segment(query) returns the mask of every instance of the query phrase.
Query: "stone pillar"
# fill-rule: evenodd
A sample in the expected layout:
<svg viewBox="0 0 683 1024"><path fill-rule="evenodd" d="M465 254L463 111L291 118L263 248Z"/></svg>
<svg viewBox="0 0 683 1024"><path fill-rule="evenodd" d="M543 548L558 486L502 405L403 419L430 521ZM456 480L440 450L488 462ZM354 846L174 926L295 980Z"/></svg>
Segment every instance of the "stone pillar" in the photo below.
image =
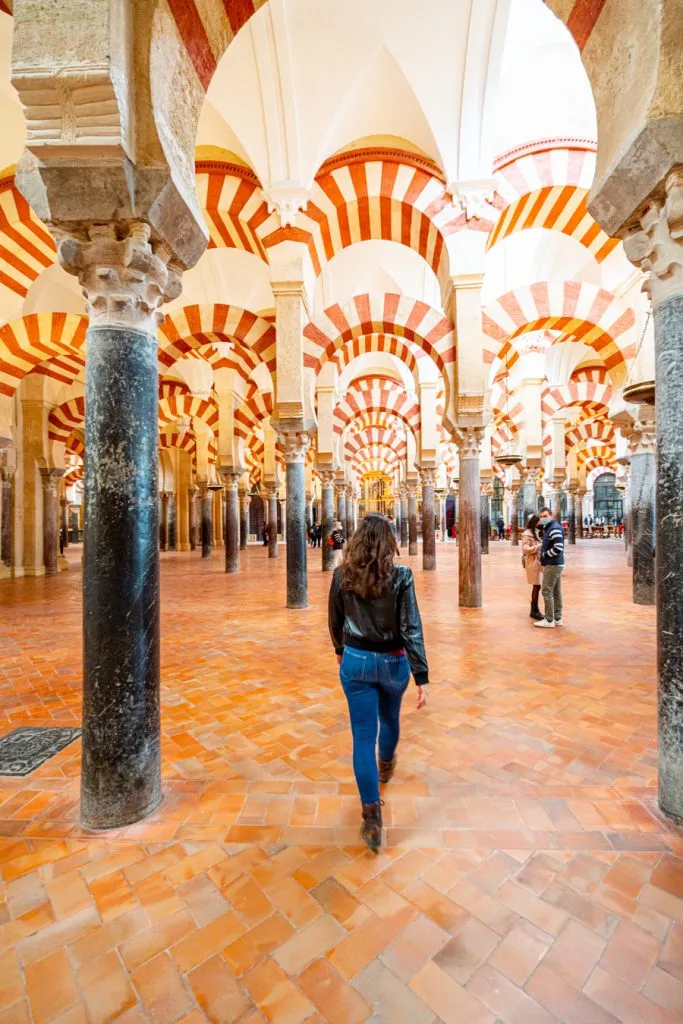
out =
<svg viewBox="0 0 683 1024"><path fill-rule="evenodd" d="M60 499L60 533L63 539L63 547L66 551L69 545L69 537L68 518L69 504L67 499L64 497Z"/></svg>
<svg viewBox="0 0 683 1024"><path fill-rule="evenodd" d="M417 509L417 490L416 486L410 485L408 488L408 513L409 555L417 555L418 551Z"/></svg>
<svg viewBox="0 0 683 1024"><path fill-rule="evenodd" d="M287 540L286 551L287 573L287 607L293 609L308 608L307 562L305 457L310 445L310 435L304 431L280 434L280 442L283 446L286 469L286 488L287 496L286 507L287 525L286 532Z"/></svg>
<svg viewBox="0 0 683 1024"><path fill-rule="evenodd" d="M633 556L633 600L637 605L655 605L655 561L654 557L655 529L656 448L655 437L655 409L649 406L640 406L637 419L629 436L630 460L630 507L631 541Z"/></svg>
<svg viewBox="0 0 683 1024"><path fill-rule="evenodd" d="M459 450L459 489L460 505L459 528L459 603L461 607L478 608L482 606L481 549L481 532L480 517L481 509L479 461L484 429L477 427L466 427L461 429L455 440Z"/></svg>
<svg viewBox="0 0 683 1024"><path fill-rule="evenodd" d="M167 543L168 551L175 551L177 548L177 522L176 513L177 509L176 496L175 492L169 492L168 496Z"/></svg>
<svg viewBox="0 0 683 1024"><path fill-rule="evenodd" d="M84 620L83 741L81 791L81 820L89 828L123 827L152 812L162 800L160 771L158 401L158 306L181 291L178 273L169 269L170 249L163 243L151 243L151 229L143 222L120 224L81 225L79 236L59 235L58 256L64 268L76 275L87 298L90 322L86 338L86 393L83 598Z"/></svg>
<svg viewBox="0 0 683 1024"><path fill-rule="evenodd" d="M249 514L251 499L250 494L244 494L240 496L240 549L244 550L247 548L249 532Z"/></svg>
<svg viewBox="0 0 683 1024"><path fill-rule="evenodd" d="M220 547L224 545L225 523L225 504L223 500L223 487L214 485L212 489L213 495L212 521L213 527L213 543L214 547Z"/></svg>
<svg viewBox="0 0 683 1024"><path fill-rule="evenodd" d="M334 512L334 472L326 470L320 472L322 491L322 536L321 540L322 556L322 565L323 571L333 571L334 556L332 548L328 545L328 539L333 530Z"/></svg>
<svg viewBox="0 0 683 1024"><path fill-rule="evenodd" d="M512 546L519 546L519 534L517 508L517 496L518 492L513 485L506 493L509 524L511 528L511 542Z"/></svg>
<svg viewBox="0 0 683 1024"><path fill-rule="evenodd" d="M280 530L282 539L286 544L287 538L287 498L279 498L280 516Z"/></svg>
<svg viewBox="0 0 683 1024"><path fill-rule="evenodd" d="M351 486L347 486L346 491L346 516L345 521L341 519L347 542L351 539L355 531L355 495Z"/></svg>
<svg viewBox="0 0 683 1024"><path fill-rule="evenodd" d="M41 470L43 493L43 559L46 575L58 575L59 538L58 485L59 479L63 474L62 470Z"/></svg>
<svg viewBox="0 0 683 1024"><path fill-rule="evenodd" d="M198 523L197 506L197 498L199 494L199 488L193 486L188 489L189 519L189 544L192 551L196 550L197 544Z"/></svg>
<svg viewBox="0 0 683 1024"><path fill-rule="evenodd" d="M10 571L12 564L13 517L13 472L4 467L1 474L2 480L1 489L2 524L0 538L0 569L5 568Z"/></svg>
<svg viewBox="0 0 683 1024"><path fill-rule="evenodd" d="M402 549L409 545L409 525L408 502L408 493L406 485L402 485L399 489L400 509L400 543Z"/></svg>
<svg viewBox="0 0 683 1024"><path fill-rule="evenodd" d="M423 562L423 570L436 570L435 499L435 488L436 468L424 468L420 470L422 486Z"/></svg>
<svg viewBox="0 0 683 1024"><path fill-rule="evenodd" d="M346 532L346 487L344 483L335 482L336 518L340 523L343 531Z"/></svg>
<svg viewBox="0 0 683 1024"><path fill-rule="evenodd" d="M576 544L576 505L577 489L576 485L569 485L567 492L568 520L568 542L571 546Z"/></svg>
<svg viewBox="0 0 683 1024"><path fill-rule="evenodd" d="M481 550L482 554L489 554L490 524L490 499L492 492L492 487L488 481L484 481L481 485Z"/></svg>
<svg viewBox="0 0 683 1024"><path fill-rule="evenodd" d="M439 502L440 512L440 523L441 525L440 530L441 542L446 543L447 524L446 501L446 496L441 497Z"/></svg>
<svg viewBox="0 0 683 1024"><path fill-rule="evenodd" d="M528 520L529 516L538 512L538 501L537 497L538 491L538 483L541 472L540 468L528 467L523 470L522 481L523 479L523 506L524 524Z"/></svg>
<svg viewBox="0 0 683 1024"><path fill-rule="evenodd" d="M585 490L578 489L575 494L574 517L577 539L583 539L584 535L584 531L583 522L584 516L583 499L585 495Z"/></svg>
<svg viewBox="0 0 683 1024"><path fill-rule="evenodd" d="M168 547L168 501L169 497L168 492L160 492L159 497L159 504L160 508L159 515L159 546L161 551L166 551Z"/></svg>
<svg viewBox="0 0 683 1024"><path fill-rule="evenodd" d="M221 473L224 484L225 506L225 573L235 573L239 571L240 565L239 551L240 547L240 512L238 486L242 471L233 473L229 472Z"/></svg>
<svg viewBox="0 0 683 1024"><path fill-rule="evenodd" d="M278 489L269 489L267 493L268 501L268 552L269 558L278 558Z"/></svg>
<svg viewBox="0 0 683 1024"><path fill-rule="evenodd" d="M561 501L562 491L561 487L554 486L551 493L551 499L550 503L553 515L557 522L561 524Z"/></svg>
<svg viewBox="0 0 683 1024"><path fill-rule="evenodd" d="M683 304L683 168L679 166L669 173L658 194L641 212L639 230L623 239L626 256L650 276L647 286L653 303L655 346L657 472L656 509L656 584L659 696L659 801L661 809L679 823L683 822L683 602L681 598L681 580L683 576L683 544L681 536L681 512L683 505ZM639 550L645 555L644 526L639 527ZM645 503L649 502L648 493L639 488ZM642 466L641 477L648 473L646 464Z"/></svg>
<svg viewBox="0 0 683 1024"><path fill-rule="evenodd" d="M202 554L202 558L210 558L212 553L213 529L213 491L206 482L199 482L199 496L201 517L200 530Z"/></svg>

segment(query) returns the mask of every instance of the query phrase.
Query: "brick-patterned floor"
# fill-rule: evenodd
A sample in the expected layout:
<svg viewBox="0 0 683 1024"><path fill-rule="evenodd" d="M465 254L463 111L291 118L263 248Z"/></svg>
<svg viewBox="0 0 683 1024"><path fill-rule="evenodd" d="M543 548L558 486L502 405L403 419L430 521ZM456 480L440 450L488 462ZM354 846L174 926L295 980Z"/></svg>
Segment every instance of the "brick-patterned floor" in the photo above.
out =
<svg viewBox="0 0 683 1024"><path fill-rule="evenodd" d="M77 818L79 748L76 743L27 779L0 779L0 1024L104 1022L215 1022L445 1024L677 1024L683 1017L683 838L657 814L656 771L654 609L633 607L621 543L589 540L572 551L565 579L567 627L552 634L530 628L518 549L496 544L485 563L485 609L458 610L456 546L439 546L437 574L416 573L432 671L432 699L424 713L407 704L398 772L386 793L387 847L376 857L360 849L346 712L324 623L327 583L312 552L309 612L283 610L284 557L269 563L261 547L249 549L240 576L225 576L219 551L204 565L196 555L163 555L163 738L166 802L152 820L99 837L79 830ZM0 734L19 724L78 724L80 700L80 574L74 549L72 570L58 578L0 583Z"/></svg>

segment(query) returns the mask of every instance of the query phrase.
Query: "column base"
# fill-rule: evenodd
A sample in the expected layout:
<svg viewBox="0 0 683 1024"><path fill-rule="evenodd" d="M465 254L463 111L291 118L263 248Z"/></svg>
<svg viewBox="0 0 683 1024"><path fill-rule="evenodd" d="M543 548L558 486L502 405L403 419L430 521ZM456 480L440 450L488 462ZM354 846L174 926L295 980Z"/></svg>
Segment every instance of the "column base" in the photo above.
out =
<svg viewBox="0 0 683 1024"><path fill-rule="evenodd" d="M162 792L158 797L151 801L149 806L129 817L125 817L112 823L107 823L88 820L86 815L83 814L82 805L79 820L80 827L85 830L91 832L104 832L129 826L134 824L142 820L153 813L160 807L164 800L164 796Z"/></svg>
<svg viewBox="0 0 683 1024"><path fill-rule="evenodd" d="M21 575L32 577L38 577L43 576L46 574L44 566L32 566L28 567L24 567Z"/></svg>
<svg viewBox="0 0 683 1024"><path fill-rule="evenodd" d="M409 555L412 556L416 556L418 553L418 547L416 543L414 544L409 544L408 551Z"/></svg>
<svg viewBox="0 0 683 1024"><path fill-rule="evenodd" d="M69 561L65 556L61 555L58 558L58 569L61 573L61 571L67 571L69 568Z"/></svg>
<svg viewBox="0 0 683 1024"><path fill-rule="evenodd" d="M178 546L177 550L181 552L185 552L188 551L193 550L189 542L187 543L180 543Z"/></svg>
<svg viewBox="0 0 683 1024"><path fill-rule="evenodd" d="M0 580L12 578L13 575L11 567L0 563Z"/></svg>

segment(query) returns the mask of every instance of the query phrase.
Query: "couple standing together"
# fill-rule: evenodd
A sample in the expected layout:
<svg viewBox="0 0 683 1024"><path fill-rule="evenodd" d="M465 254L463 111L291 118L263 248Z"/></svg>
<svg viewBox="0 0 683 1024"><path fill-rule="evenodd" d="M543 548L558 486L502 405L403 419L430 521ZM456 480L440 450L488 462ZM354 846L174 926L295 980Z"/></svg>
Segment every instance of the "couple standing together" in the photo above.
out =
<svg viewBox="0 0 683 1024"><path fill-rule="evenodd" d="M530 615L536 627L551 628L563 625L563 608L561 578L564 566L564 531L562 525L555 520L549 507L543 507L538 514L529 516L522 538L523 563L526 570L527 582L532 585ZM544 614L540 612L538 603L539 593L542 593L544 604Z"/></svg>

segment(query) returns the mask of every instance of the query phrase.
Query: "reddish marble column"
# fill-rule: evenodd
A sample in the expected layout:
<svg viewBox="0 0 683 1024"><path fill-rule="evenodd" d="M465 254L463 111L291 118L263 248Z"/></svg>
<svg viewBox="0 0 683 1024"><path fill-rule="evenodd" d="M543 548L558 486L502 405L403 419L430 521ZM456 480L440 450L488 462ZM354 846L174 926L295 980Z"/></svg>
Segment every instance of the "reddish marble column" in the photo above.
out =
<svg viewBox="0 0 683 1024"><path fill-rule="evenodd" d="M418 549L417 510L417 488L414 486L408 486L408 528L409 550L409 555L417 555Z"/></svg>
<svg viewBox="0 0 683 1024"><path fill-rule="evenodd" d="M225 508L225 573L235 573L239 571L240 565L239 551L240 543L239 499L238 484L242 471L238 473L221 473L224 482Z"/></svg>
<svg viewBox="0 0 683 1024"><path fill-rule="evenodd" d="M43 490L43 560L46 575L56 575L58 571L59 540L58 489L58 480L63 475L63 471L51 470L41 470Z"/></svg>
<svg viewBox="0 0 683 1024"><path fill-rule="evenodd" d="M478 427L466 427L461 429L455 439L459 450L459 497L460 501L459 530L459 601L460 607L477 608L482 607L481 540L481 503L479 463L483 429Z"/></svg>
<svg viewBox="0 0 683 1024"><path fill-rule="evenodd" d="M423 570L436 570L435 504L435 486L436 468L421 468L422 494Z"/></svg>
<svg viewBox="0 0 683 1024"><path fill-rule="evenodd" d="M278 558L278 493L277 489L271 489L267 492L268 500L268 550L269 558Z"/></svg>

